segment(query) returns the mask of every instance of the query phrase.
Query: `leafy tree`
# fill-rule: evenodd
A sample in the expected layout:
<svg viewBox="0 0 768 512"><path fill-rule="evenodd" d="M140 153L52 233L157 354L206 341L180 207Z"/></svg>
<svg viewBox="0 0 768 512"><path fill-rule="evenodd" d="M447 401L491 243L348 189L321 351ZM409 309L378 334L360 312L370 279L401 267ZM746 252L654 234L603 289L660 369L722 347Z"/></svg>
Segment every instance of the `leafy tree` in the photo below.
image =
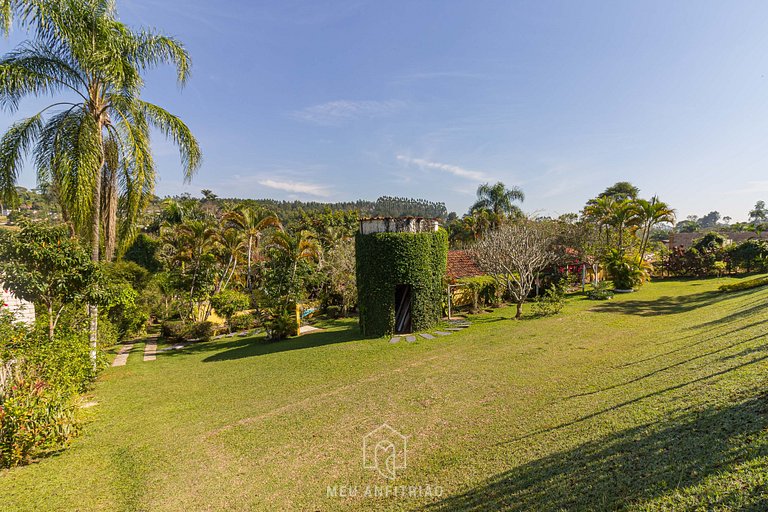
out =
<svg viewBox="0 0 768 512"><path fill-rule="evenodd" d="M25 224L19 232L13 232L0 230L0 280L18 297L45 308L47 316L49 338L53 339L56 327L63 310L69 304L82 302L90 298L98 279L97 266L90 261L88 253L76 240L71 238L65 228L36 224Z"/></svg>
<svg viewBox="0 0 768 512"><path fill-rule="evenodd" d="M227 322L228 332L232 332L232 319L235 314L248 308L250 301L248 296L240 292L233 290L225 290L215 295L211 299L211 303L218 314L224 316Z"/></svg>
<svg viewBox="0 0 768 512"><path fill-rule="evenodd" d="M701 228L711 228L716 227L721 216L719 212L715 211L712 211L699 219L698 218L698 223Z"/></svg>
<svg viewBox="0 0 768 512"><path fill-rule="evenodd" d="M628 182L624 181L625 182L618 182L607 188L605 190L599 197L610 197L617 201L632 200L637 199L640 189Z"/></svg>
<svg viewBox="0 0 768 512"><path fill-rule="evenodd" d="M768 210L764 201L761 200L756 203L754 208L749 212L749 221L754 225L764 224L768 219Z"/></svg>

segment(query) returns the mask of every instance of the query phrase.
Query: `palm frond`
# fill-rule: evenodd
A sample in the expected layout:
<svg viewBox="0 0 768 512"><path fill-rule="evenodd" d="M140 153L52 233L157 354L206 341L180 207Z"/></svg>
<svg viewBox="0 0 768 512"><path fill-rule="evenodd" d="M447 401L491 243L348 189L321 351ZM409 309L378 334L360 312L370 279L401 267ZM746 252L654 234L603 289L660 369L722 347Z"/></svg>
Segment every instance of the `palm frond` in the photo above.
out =
<svg viewBox="0 0 768 512"><path fill-rule="evenodd" d="M43 124L41 114L33 116L13 124L0 140L0 196L5 203L14 203L16 199L16 191L15 186L23 158L31 149L38 137Z"/></svg>

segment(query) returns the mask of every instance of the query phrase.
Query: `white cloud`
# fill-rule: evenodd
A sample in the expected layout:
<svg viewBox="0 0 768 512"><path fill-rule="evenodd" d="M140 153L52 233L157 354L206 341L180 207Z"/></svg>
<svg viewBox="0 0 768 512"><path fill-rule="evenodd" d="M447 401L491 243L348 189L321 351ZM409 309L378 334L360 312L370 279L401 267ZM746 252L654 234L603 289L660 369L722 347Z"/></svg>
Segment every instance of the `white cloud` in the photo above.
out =
<svg viewBox="0 0 768 512"><path fill-rule="evenodd" d="M403 155L397 155L397 159L410 165L414 165L423 168L440 170L454 175L460 177L477 181L487 180L486 176L481 172L469 170L459 166L417 158L413 158Z"/></svg>
<svg viewBox="0 0 768 512"><path fill-rule="evenodd" d="M333 125L357 119L382 117L391 115L404 107L404 103L398 100L374 101L337 100L308 107L291 113L292 117L312 123L326 125Z"/></svg>
<svg viewBox="0 0 768 512"><path fill-rule="evenodd" d="M330 195L330 193L327 186L302 182L294 182L280 181L269 179L257 181L259 184L266 187L278 190L321 197L326 197Z"/></svg>

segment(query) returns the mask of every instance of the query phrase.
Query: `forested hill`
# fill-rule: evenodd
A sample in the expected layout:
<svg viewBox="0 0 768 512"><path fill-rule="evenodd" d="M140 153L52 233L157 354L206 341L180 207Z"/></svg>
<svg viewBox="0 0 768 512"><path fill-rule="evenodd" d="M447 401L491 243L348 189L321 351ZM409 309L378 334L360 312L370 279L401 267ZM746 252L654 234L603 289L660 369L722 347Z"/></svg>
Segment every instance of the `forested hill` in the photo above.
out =
<svg viewBox="0 0 768 512"><path fill-rule="evenodd" d="M244 202L260 205L274 212L282 219L296 217L301 211L308 213L322 211L358 211L361 217L370 216L414 216L445 219L448 214L445 204L441 202L433 202L422 199L418 199L383 196L374 201L364 200L331 203L319 202L287 201L280 201L272 199L241 199L233 198L221 199L221 201Z"/></svg>

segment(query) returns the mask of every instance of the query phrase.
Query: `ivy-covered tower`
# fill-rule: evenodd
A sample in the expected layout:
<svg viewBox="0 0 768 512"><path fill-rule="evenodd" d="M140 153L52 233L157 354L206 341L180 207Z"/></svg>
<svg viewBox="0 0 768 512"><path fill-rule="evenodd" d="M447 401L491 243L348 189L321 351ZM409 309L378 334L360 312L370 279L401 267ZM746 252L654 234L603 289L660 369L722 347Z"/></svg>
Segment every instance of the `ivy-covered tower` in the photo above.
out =
<svg viewBox="0 0 768 512"><path fill-rule="evenodd" d="M399 218L373 218L360 220L360 230L356 238L356 263L359 317L362 334L369 336L378 336L394 333L410 333L429 329L440 321L444 296L444 285L447 262L448 242L447 232L440 228L436 220L413 217Z"/></svg>

